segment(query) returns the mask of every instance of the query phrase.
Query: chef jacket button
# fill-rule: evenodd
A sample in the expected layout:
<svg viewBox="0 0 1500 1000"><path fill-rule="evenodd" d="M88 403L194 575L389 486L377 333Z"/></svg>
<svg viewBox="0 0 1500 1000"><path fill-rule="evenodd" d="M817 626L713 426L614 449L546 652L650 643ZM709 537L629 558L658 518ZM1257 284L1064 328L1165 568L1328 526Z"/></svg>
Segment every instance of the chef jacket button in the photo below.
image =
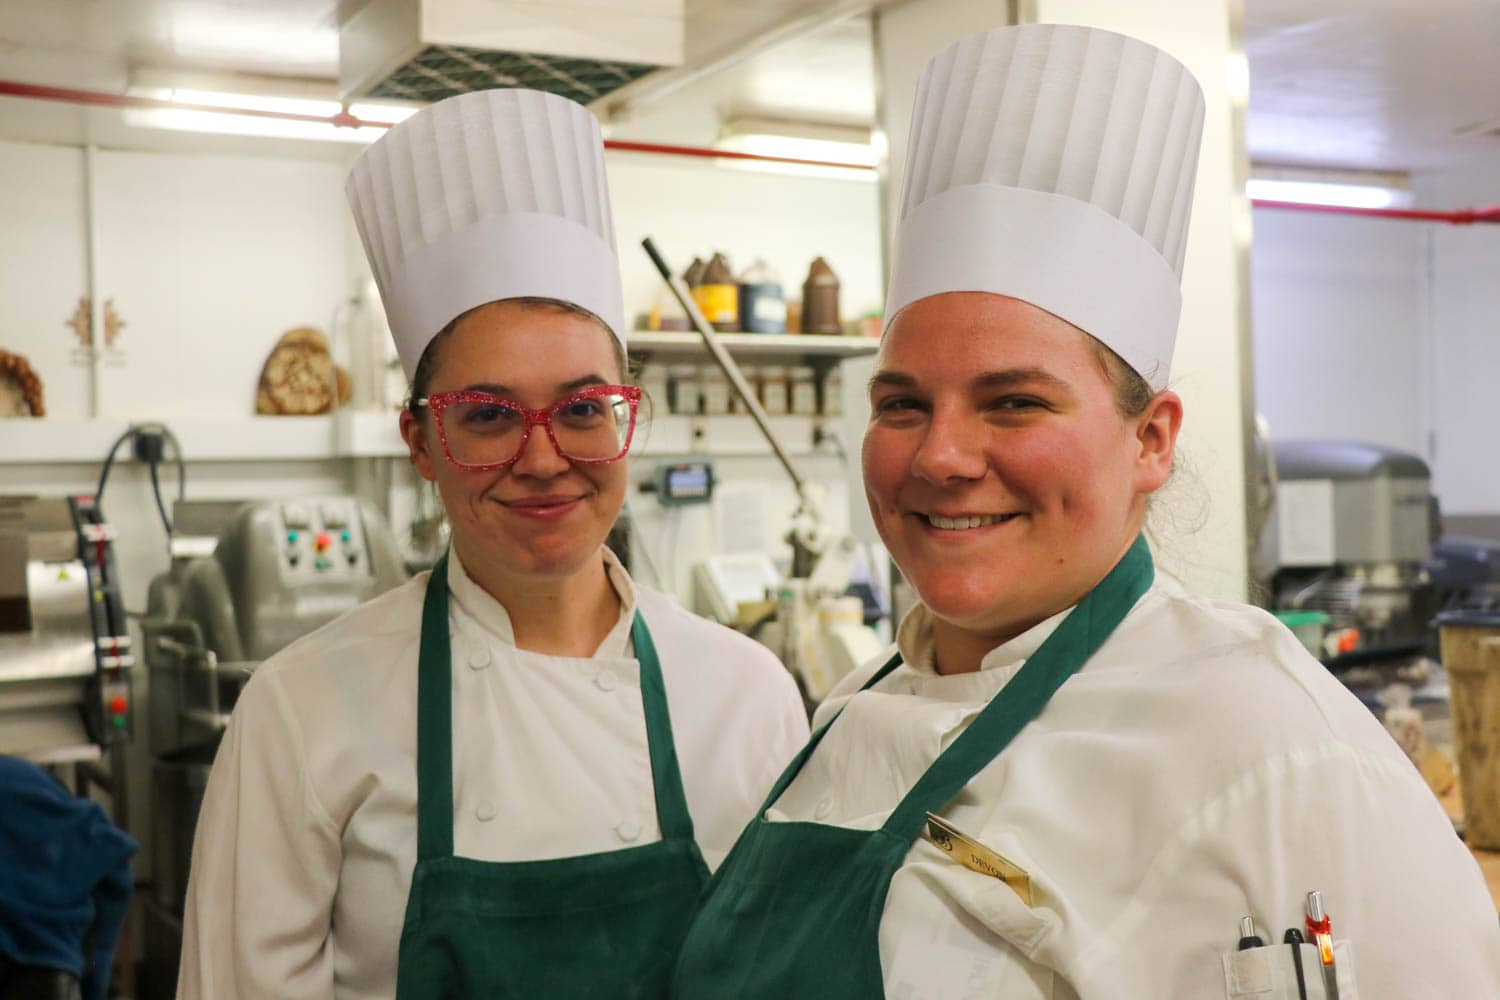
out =
<svg viewBox="0 0 1500 1000"><path fill-rule="evenodd" d="M487 822L493 819L496 815L496 805L490 800L486 799L480 801L477 805L475 811L475 815L478 820L482 822Z"/></svg>
<svg viewBox="0 0 1500 1000"><path fill-rule="evenodd" d="M478 670L483 669L491 664L492 660L491 654L488 648L484 646L479 646L471 651L468 658L468 663L471 669Z"/></svg>
<svg viewBox="0 0 1500 1000"><path fill-rule="evenodd" d="M612 671L606 669L600 671L595 678L595 684L601 690L607 692L613 691L617 684L616 677Z"/></svg>
<svg viewBox="0 0 1500 1000"><path fill-rule="evenodd" d="M817 819L825 819L833 810L834 801L830 798L823 798L815 805L814 816Z"/></svg>
<svg viewBox="0 0 1500 1000"><path fill-rule="evenodd" d="M641 824L634 820L627 820L620 823L615 827L615 831L618 837L623 841L628 842L632 842L636 840L641 836L642 830Z"/></svg>

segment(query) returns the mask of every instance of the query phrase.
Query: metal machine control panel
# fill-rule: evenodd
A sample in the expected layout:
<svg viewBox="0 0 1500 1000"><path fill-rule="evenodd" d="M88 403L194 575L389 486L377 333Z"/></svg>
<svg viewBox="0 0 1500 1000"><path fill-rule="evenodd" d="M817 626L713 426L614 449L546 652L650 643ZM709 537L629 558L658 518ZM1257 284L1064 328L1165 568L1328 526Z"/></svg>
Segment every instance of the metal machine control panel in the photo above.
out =
<svg viewBox="0 0 1500 1000"><path fill-rule="evenodd" d="M280 523L279 566L284 579L290 582L300 578L367 577L372 574L370 550L357 504L351 497L282 502L278 509Z"/></svg>

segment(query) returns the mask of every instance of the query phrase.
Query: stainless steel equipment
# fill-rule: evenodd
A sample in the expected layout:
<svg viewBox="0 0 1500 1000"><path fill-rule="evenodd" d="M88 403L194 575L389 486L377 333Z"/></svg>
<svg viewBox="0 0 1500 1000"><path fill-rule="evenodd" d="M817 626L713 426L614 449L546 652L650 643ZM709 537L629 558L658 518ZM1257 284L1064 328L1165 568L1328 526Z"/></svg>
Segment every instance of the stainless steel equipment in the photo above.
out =
<svg viewBox="0 0 1500 1000"><path fill-rule="evenodd" d="M357 605L399 584L407 577L395 540L383 517L368 503L352 497L321 497L234 505L208 555L202 542L181 541L171 570L152 582L142 627L146 661L151 669L151 745L155 757L218 738L240 687L255 664ZM202 513L179 505L179 521L203 520Z"/></svg>
<svg viewBox="0 0 1500 1000"><path fill-rule="evenodd" d="M1262 540L1265 556L1272 570L1271 586L1276 609L1325 611L1332 630L1357 629L1360 649L1421 646L1432 611L1424 568L1435 535L1436 503L1430 492L1430 471L1421 458L1383 447L1343 441L1282 441L1273 445L1278 480L1275 505Z"/></svg>
<svg viewBox="0 0 1500 1000"><path fill-rule="evenodd" d="M44 764L78 764L97 760L131 736L131 669L134 663L112 546L113 533L89 497L48 498L0 496L0 752ZM105 781L116 796L115 821L124 823L123 782Z"/></svg>
<svg viewBox="0 0 1500 1000"><path fill-rule="evenodd" d="M240 690L258 663L361 603L403 582L407 576L395 539L382 516L368 503L352 497L316 497L238 504L216 501L176 505L173 566L150 585L147 614L142 623L144 658L150 669L149 725L153 758L152 890L146 898L146 958L142 996L173 995L193 833L214 752Z"/></svg>

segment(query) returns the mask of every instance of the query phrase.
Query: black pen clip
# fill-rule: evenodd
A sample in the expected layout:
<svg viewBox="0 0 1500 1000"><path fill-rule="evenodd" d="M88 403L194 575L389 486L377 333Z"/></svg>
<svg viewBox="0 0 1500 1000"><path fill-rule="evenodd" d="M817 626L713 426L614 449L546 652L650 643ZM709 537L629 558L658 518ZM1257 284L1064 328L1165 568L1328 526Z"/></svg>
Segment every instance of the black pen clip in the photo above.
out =
<svg viewBox="0 0 1500 1000"><path fill-rule="evenodd" d="M1303 942L1303 936L1297 928L1289 928L1284 934L1284 943L1290 945L1297 984L1299 1000L1307 1000L1307 996L1304 971L1300 951L1300 946Z"/></svg>

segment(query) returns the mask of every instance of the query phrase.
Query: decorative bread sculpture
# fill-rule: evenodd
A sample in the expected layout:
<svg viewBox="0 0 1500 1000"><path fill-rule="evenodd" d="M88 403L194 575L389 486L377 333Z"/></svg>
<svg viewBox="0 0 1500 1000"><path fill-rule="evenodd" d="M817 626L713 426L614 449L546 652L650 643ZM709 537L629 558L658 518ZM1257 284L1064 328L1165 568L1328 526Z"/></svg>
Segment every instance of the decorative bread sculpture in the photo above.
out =
<svg viewBox="0 0 1500 1000"><path fill-rule="evenodd" d="M0 349L0 417L27 416L41 417L45 415L44 399L42 382L24 356Z"/></svg>
<svg viewBox="0 0 1500 1000"><path fill-rule="evenodd" d="M327 338L316 328L304 327L291 330L282 336L268 357L261 373L257 395L256 412L262 414L309 415L326 413L348 401L352 384L348 373L333 363Z"/></svg>

